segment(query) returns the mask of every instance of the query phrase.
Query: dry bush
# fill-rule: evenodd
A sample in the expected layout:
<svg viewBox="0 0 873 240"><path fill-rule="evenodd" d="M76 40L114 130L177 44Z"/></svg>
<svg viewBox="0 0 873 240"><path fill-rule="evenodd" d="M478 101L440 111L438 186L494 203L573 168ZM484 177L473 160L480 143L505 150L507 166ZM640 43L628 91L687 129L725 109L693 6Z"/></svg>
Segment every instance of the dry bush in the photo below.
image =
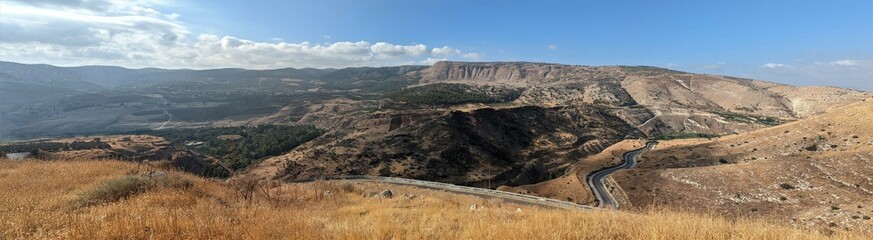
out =
<svg viewBox="0 0 873 240"><path fill-rule="evenodd" d="M99 187L83 193L80 198L76 201L76 205L85 206L101 203L108 203L127 198L133 195L147 191L155 186L153 182L147 178L139 176L127 175L118 178L107 180Z"/></svg>
<svg viewBox="0 0 873 240"><path fill-rule="evenodd" d="M194 183L194 179L178 174L173 174L169 176L165 174L160 177L156 177L154 173L145 176L135 175L126 175L104 181L101 186L82 193L73 205L77 207L82 207L97 204L104 204L119 201L156 188L161 188L182 190L193 187Z"/></svg>

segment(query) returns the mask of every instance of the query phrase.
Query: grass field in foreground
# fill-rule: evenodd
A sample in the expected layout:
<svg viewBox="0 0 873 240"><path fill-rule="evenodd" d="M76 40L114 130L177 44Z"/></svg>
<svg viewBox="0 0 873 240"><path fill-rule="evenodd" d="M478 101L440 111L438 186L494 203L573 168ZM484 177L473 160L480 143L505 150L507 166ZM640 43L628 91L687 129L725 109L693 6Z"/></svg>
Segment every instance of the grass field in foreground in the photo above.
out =
<svg viewBox="0 0 873 240"><path fill-rule="evenodd" d="M518 206L498 201L434 191L395 186L324 182L291 185L260 183L243 179L228 183L220 182L171 171L155 174L147 174L153 168L126 162L89 160L83 159L70 161L18 161L0 160L0 239L329 239L842 239L865 238L837 233L831 236L789 228L755 220L727 220L716 217L659 211L637 214L608 211L574 212ZM391 199L364 197L362 193L381 190L387 187L394 189L396 194ZM472 203L480 207L471 211Z"/></svg>

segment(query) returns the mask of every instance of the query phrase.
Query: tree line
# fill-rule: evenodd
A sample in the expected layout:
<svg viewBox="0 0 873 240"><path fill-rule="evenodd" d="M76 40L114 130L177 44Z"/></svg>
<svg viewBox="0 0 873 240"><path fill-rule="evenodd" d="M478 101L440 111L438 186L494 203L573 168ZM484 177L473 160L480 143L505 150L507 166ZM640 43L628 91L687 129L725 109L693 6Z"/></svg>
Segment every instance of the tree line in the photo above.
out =
<svg viewBox="0 0 873 240"><path fill-rule="evenodd" d="M324 130L308 125L293 126L271 125L261 125L257 126L232 127L181 129L155 131L153 134L165 138L177 147L186 147L192 150L221 159L231 168L238 170L259 162L265 158L283 154L302 144L311 140L323 134ZM188 146L193 142L204 142L196 146ZM220 139L219 136L235 136Z"/></svg>

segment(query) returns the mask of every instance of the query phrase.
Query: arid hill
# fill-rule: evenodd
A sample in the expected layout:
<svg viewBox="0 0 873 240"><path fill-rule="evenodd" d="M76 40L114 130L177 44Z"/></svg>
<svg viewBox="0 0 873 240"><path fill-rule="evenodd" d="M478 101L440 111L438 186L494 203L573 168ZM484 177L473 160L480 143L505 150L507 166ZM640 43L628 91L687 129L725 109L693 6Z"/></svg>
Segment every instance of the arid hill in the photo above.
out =
<svg viewBox="0 0 873 240"><path fill-rule="evenodd" d="M643 155L638 168L619 172L613 177L630 201L629 209L644 209L651 206L666 206L701 212L710 212L730 216L758 216L811 229L846 229L854 231L873 231L873 178L873 104L873 98L836 109L827 113L790 123L747 133L722 137L711 140L680 140L663 142L654 150Z"/></svg>
<svg viewBox="0 0 873 240"><path fill-rule="evenodd" d="M422 110L379 112L351 117L345 120L349 123L282 156L268 159L252 172L264 177L297 180L336 175L373 175L396 176L487 187L494 187L505 184L519 185L540 182L563 174L563 170L582 157L600 152L604 148L629 136L643 137L634 128L609 112L590 106L558 107L546 108L530 106L524 107L497 109L487 108L465 111L460 110L442 111Z"/></svg>
<svg viewBox="0 0 873 240"><path fill-rule="evenodd" d="M503 185L514 186L537 183L563 175L569 166L628 137L649 137L672 132L694 132L720 135L751 131L789 121L824 110L829 105L859 100L868 94L851 90L825 87L806 89L746 79L687 73L652 67L594 67L533 63L476 63L440 62L431 67L406 73L406 79L420 79L421 84L390 94L383 100L358 101L349 99L324 101L306 108L283 109L284 113L275 116L297 116L296 124L310 124L327 129L328 133L282 156L268 159L248 173L267 178L298 180L335 175L377 175L415 178L494 188ZM586 202L586 197L575 194L575 200ZM802 101L818 101L814 108Z"/></svg>
<svg viewBox="0 0 873 240"><path fill-rule="evenodd" d="M644 132L656 134L660 132L674 130L726 134L753 130L762 126L775 124L783 120L792 120L822 113L827 107L859 101L871 95L854 90L828 87L797 87L754 80L722 76L689 73L654 67L634 66L603 66L599 67L519 62L477 63L455 62L439 62L429 68L409 73L419 77L422 84L446 82L507 85L526 89L514 103L549 106L572 105L583 103L617 106L643 105L658 117L637 123Z"/></svg>

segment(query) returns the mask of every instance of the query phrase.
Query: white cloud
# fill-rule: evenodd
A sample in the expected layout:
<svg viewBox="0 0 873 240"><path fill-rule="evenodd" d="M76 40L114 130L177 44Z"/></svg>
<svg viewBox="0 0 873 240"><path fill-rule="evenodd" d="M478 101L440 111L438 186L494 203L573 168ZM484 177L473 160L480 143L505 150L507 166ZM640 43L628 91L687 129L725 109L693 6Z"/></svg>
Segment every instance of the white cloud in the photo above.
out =
<svg viewBox="0 0 873 240"><path fill-rule="evenodd" d="M429 63L436 59L447 60L453 58L478 59L479 53L467 53L447 46L430 49L425 44L398 44L383 42L370 43L366 41L313 44L309 42L291 43L275 38L270 42L260 42L232 36L220 36L212 34L194 34L178 18L178 14L164 14L152 7L168 4L163 1L135 0L79 0L63 1L59 0L25 1L3 0L0 4L3 14L0 25L0 60L65 65L107 64L134 67L205 68L239 67L250 68L318 67L377 66L408 64L418 62ZM323 35L323 39L330 39L329 35Z"/></svg>
<svg viewBox="0 0 873 240"><path fill-rule="evenodd" d="M443 57L441 58L450 57L460 57L465 59L474 60L478 60L482 57L481 54L473 52L466 52L446 46L438 48L434 48L431 50L431 54L436 57Z"/></svg>
<svg viewBox="0 0 873 240"><path fill-rule="evenodd" d="M833 61L829 62L829 64L837 66L856 66L858 65L858 61L856 60L835 60L837 61Z"/></svg>
<svg viewBox="0 0 873 240"><path fill-rule="evenodd" d="M396 45L383 42L379 42L372 45L371 48L372 52L378 54L383 54L393 56L409 55L410 56L419 56L427 52L427 47L422 44L403 46L405 45Z"/></svg>
<svg viewBox="0 0 873 240"><path fill-rule="evenodd" d="M549 44L548 46L547 44L547 48L550 50L557 50L558 48L558 46L553 44Z"/></svg>
<svg viewBox="0 0 873 240"><path fill-rule="evenodd" d="M442 61L446 61L449 59L443 58L427 58L427 59L421 62L421 64L431 65L438 62Z"/></svg>
<svg viewBox="0 0 873 240"><path fill-rule="evenodd" d="M444 47L437 48L433 48L431 53L435 56L446 56L457 55L461 55L462 53L460 50L454 49L447 46L442 46Z"/></svg>
<svg viewBox="0 0 873 240"><path fill-rule="evenodd" d="M761 66L761 68L775 69L776 68L784 67L786 66L785 64L777 63L766 63Z"/></svg>

